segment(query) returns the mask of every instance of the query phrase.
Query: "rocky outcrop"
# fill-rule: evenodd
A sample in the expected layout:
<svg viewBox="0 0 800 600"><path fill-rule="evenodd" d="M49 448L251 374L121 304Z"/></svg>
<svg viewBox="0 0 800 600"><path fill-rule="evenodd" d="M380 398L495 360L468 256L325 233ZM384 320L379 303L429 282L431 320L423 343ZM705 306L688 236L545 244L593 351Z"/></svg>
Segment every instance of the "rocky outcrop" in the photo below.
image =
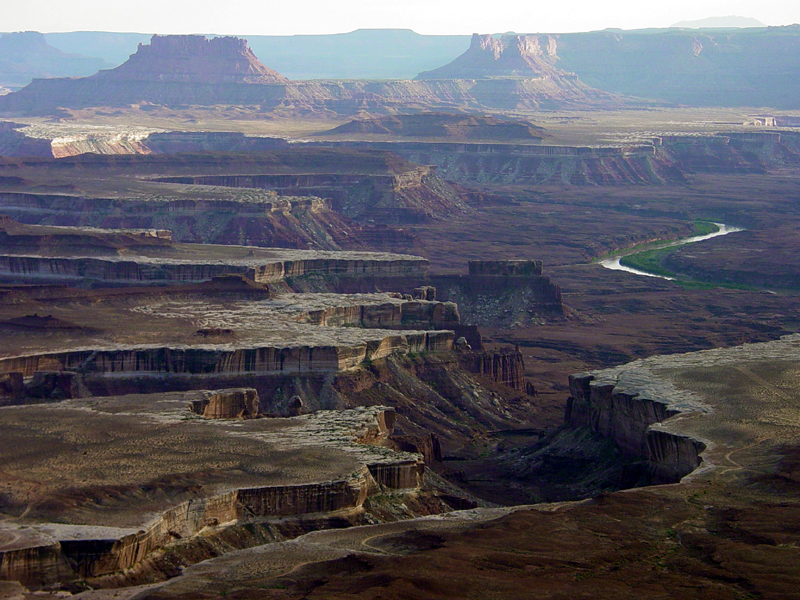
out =
<svg viewBox="0 0 800 600"><path fill-rule="evenodd" d="M192 411L210 419L255 418L259 415L259 399L257 390L250 388L217 390L205 393L203 399L192 402Z"/></svg>
<svg viewBox="0 0 800 600"><path fill-rule="evenodd" d="M395 353L441 352L452 349L453 331L428 331L424 332L403 332L351 346L244 347L232 349L225 345L210 348L164 347L103 348L39 354L0 359L0 373L20 372L27 377L43 371L41 366L82 373L87 386L101 385L104 375L117 380L122 376L163 375L228 375L245 374L278 375L300 373L334 373L355 367L364 362L386 357Z"/></svg>
<svg viewBox="0 0 800 600"><path fill-rule="evenodd" d="M575 76L560 71L537 58L533 42L519 35L518 60L511 60L514 51L507 52L505 61L513 73L525 73L516 82L469 76L442 81L327 81L291 82L260 64L244 42L236 38L219 38L208 40L201 36L155 36L149 46L143 45L126 63L115 69L81 79L36 80L18 92L0 97L0 110L16 113L35 114L94 106L127 106L146 103L170 106L191 104L257 106L261 109L329 110L342 114L356 114L364 110L383 110L405 106L417 110L421 106L451 110L456 105L473 108L537 108L561 106L589 106L601 104L620 104L619 97L584 86Z"/></svg>
<svg viewBox="0 0 800 600"><path fill-rule="evenodd" d="M74 579L74 573L62 551L60 543L48 536L40 535L33 532L3 532L0 536L0 543L3 547L0 551L0 580L13 581L18 581L35 589L44 586ZM10 543L9 537L17 537Z"/></svg>
<svg viewBox="0 0 800 600"><path fill-rule="evenodd" d="M351 218L358 220L371 220L386 223L418 222L434 218L441 218L454 212L464 212L466 205L453 188L438 177L435 166L416 166L393 173L291 173L274 174L174 177L163 177L158 181L170 183L274 190L282 195L311 195L329 199L334 209Z"/></svg>
<svg viewBox="0 0 800 600"><path fill-rule="evenodd" d="M176 242L243 244L271 247L310 248L333 250L360 246L359 229L352 221L332 210L330 201L315 197L293 197L269 196L260 190L246 190L250 197L263 194L264 198L254 198L250 201L231 199L169 198L156 202L136 198L122 199L98 198L51 194L0 192L0 206L4 212L25 223L55 225L86 226L121 229L170 230Z"/></svg>
<svg viewBox="0 0 800 600"><path fill-rule="evenodd" d="M674 166L672 158L666 154L658 152L652 142L614 147L592 147L476 142L469 143L410 141L329 141L325 145L359 148L372 148L393 151L407 159L422 164L437 165L440 176L450 181L503 184L508 183L552 183L578 185L610 185L624 183L638 183L659 184L686 180L682 171Z"/></svg>
<svg viewBox="0 0 800 600"><path fill-rule="evenodd" d="M499 275L478 274L466 275L429 275L422 278L399 277L392 279L393 289L413 297L422 282L429 288L435 288L437 301L456 304L460 323L441 324L449 329L457 330L457 337L465 336L474 350L480 349L482 344L480 334L474 329L474 325L497 325L512 326L535 321L540 318L559 317L565 315L560 288L548 275L528 275L521 272L517 275ZM302 291L349 293L366 293L380 285L380 279L369 277L345 278L322 281L308 280L297 286ZM538 261L522 261L523 267L502 267L512 273L515 268L536 270ZM504 263L514 264L518 261L500 261ZM449 310L442 306L443 311Z"/></svg>
<svg viewBox="0 0 800 600"><path fill-rule="evenodd" d="M153 35L150 45L140 44L137 50L123 65L108 71L102 71L93 77L101 81L177 83L192 83L218 85L229 84L264 84L287 83L288 79L260 63L248 46L246 40L234 37L220 37L209 39L199 35Z"/></svg>
<svg viewBox="0 0 800 600"><path fill-rule="evenodd" d="M419 455L368 446L365 442L382 442L392 433L395 412L380 406L346 411L329 411L303 416L286 423L286 430L259 428L227 430L242 444L251 435L260 440L267 458L274 452L280 457L288 449L294 449L299 460L308 457L317 462L321 452L335 461L337 453L356 457L356 470L349 476L290 484L239 486L209 494L198 488L194 490L192 499L176 504L152 520L146 508L130 507L132 513L147 517L149 523L140 529L64 523L22 526L6 523L0 530L0 578L21 581L36 588L56 582L102 577L142 566L155 552L192 543L196 536L202 536L201 545L211 545L211 555L278 539L287 539L313 529L331 526L328 520L330 513L339 512L339 527L347 524L349 515L363 513L362 506L371 495L388 490L419 493L424 478L424 466ZM187 422L179 414L171 414L169 407L155 413L176 427ZM181 559L190 564L208 556L209 548L199 547ZM236 536L238 527L249 527L252 533L262 528L272 529L269 535ZM225 396L249 390L219 390L205 394L207 400L215 395ZM203 426L225 437L223 423ZM86 419L102 416L89 409ZM136 417L147 419L151 408ZM213 540L220 535L226 543L219 544ZM102 512L94 517L101 520L108 518ZM125 453L129 450L124 446L117 447ZM312 454L304 455L307 447ZM128 409L138 410L129 404Z"/></svg>
<svg viewBox="0 0 800 600"><path fill-rule="evenodd" d="M502 384L519 391L526 391L526 385L523 356L518 348L507 348L497 352L473 352L465 353L461 358L462 363L468 371L487 377L498 383Z"/></svg>
<svg viewBox="0 0 800 600"><path fill-rule="evenodd" d="M37 279L62 282L101 281L120 283L134 283L201 282L229 274L241 274L258 283L276 283L292 278L315 276L353 276L357 275L400 276L425 272L428 263L422 259L398 256L397 260L363 259L354 254L352 258L314 258L315 252L307 251L308 259L270 261L254 259L228 261L211 258L207 261L191 261L179 258L172 259L152 258L145 256L130 258L111 256L101 258L87 257L60 257L0 254L0 275L19 280Z"/></svg>
<svg viewBox="0 0 800 600"><path fill-rule="evenodd" d="M434 70L421 73L416 78L420 80L441 79L482 79L490 77L547 77L551 78L568 77L575 78L574 74L569 74L554 67L550 61L556 56L556 42L554 38L544 35L504 35L498 39L490 35L473 34L470 45L466 52L447 65Z"/></svg>
<svg viewBox="0 0 800 600"><path fill-rule="evenodd" d="M436 285L438 297L443 300L454 302L458 305L461 322L467 324L517 327L522 324L534 322L538 319L564 316L564 310L560 287L546 276L452 275L430 276L430 282ZM477 347L471 342L473 348Z"/></svg>
<svg viewBox="0 0 800 600"><path fill-rule="evenodd" d="M604 104L608 106L619 103L620 99L612 94L592 88L580 81L574 73L569 73L554 66L556 59L556 40L549 36L523 35L506 34L498 39L490 35L474 34L469 48L452 62L440 68L420 73L415 79L433 83L442 80L476 82L469 92L479 103L501 109L526 108L544 108L555 105Z"/></svg>
<svg viewBox="0 0 800 600"><path fill-rule="evenodd" d="M658 429L652 427L682 413L670 400L647 397L646 392L647 382L634 380L623 382L590 374L570 375L570 397L567 403L565 418L567 425L587 426L593 431L614 441L625 453L648 460L654 483L666 483L675 482L697 469L702 462L700 455L706 448L706 444L692 437Z"/></svg>

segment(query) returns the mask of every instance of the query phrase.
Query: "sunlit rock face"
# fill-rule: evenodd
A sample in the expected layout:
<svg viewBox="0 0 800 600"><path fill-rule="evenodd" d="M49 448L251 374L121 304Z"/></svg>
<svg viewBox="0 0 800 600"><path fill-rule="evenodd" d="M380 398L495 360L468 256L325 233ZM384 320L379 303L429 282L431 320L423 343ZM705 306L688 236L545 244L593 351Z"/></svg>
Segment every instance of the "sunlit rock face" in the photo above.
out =
<svg viewBox="0 0 800 600"><path fill-rule="evenodd" d="M95 77L111 80L222 84L239 83L260 84L289 82L287 78L261 64L244 39L233 37L220 37L209 39L200 35L153 35L150 45L140 44L137 51L125 63L114 69L98 73Z"/></svg>
<svg viewBox="0 0 800 600"><path fill-rule="evenodd" d="M421 73L416 79L478 79L502 76L525 77L576 77L553 66L547 59L556 56L556 41L553 37L544 35L505 35L497 39L490 35L474 34L469 49L449 64L434 70Z"/></svg>

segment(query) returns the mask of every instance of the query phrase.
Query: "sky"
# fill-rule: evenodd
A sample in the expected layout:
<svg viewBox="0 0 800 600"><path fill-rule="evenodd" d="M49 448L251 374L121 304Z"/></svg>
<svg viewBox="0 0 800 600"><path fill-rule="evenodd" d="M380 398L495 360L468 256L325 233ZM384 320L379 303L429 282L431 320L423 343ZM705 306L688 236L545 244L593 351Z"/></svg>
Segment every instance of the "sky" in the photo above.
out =
<svg viewBox="0 0 800 600"><path fill-rule="evenodd" d="M733 15L755 18L768 25L800 24L800 0L436 0L69 0L0 0L0 31L34 30L43 32L84 31L111 31L174 34L194 33L244 35L277 35L343 33L362 28L407 28L422 34L456 34L517 32L521 33L590 31L608 28L630 29L668 26L679 21Z"/></svg>

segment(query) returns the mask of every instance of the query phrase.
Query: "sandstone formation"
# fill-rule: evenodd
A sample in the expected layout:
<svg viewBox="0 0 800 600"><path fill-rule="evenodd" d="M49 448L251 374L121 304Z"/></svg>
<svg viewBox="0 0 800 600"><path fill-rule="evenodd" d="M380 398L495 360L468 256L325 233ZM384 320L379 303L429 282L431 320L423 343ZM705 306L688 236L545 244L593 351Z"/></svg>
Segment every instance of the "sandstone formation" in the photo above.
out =
<svg viewBox="0 0 800 600"><path fill-rule="evenodd" d="M477 509L446 519L426 519L340 532L318 532L289 544L217 559L186 570L183 577L143 593L144 598L185 598L200 592L215 594L235 586L241 595L258 594L266 584L285 590L274 595L289 598L311 594L344 600L357 588L370 595L433 588L446 576L447 584L439 596L469 595L474 586L475 561L480 559L483 589L490 588L500 598L539 597L543 592L604 598L635 597L644 588L666 597L735 597L749 590L766 598L794 597L800 579L796 531L798 400L795 376L800 355L800 338L796 335L774 342L653 358L572 378L573 406L567 416L573 429L592 427L616 437L631 452L647 458L657 480L677 483L621 492L607 492L592 501L550 503L502 509ZM254 580L252 574L255 569L273 574ZM354 552L360 568L354 568Z"/></svg>
<svg viewBox="0 0 800 600"><path fill-rule="evenodd" d="M201 395L194 403L207 403L206 412L224 397L231 398L234 390L201 393L107 398L100 403L79 401L0 415L0 427L10 433L20 417L29 423L29 434L16 438L16 449L5 447L5 468L25 471L28 477L8 495L3 511L14 513L28 507L15 523L4 523L0 532L0 578L20 581L34 588L77 579L95 580L113 575L124 582L123 572L160 559L158 552L175 545L193 550L185 560L195 562L226 543L243 546L296 536L298 521L336 511L357 523L365 518L363 505L371 495L387 490L425 495L421 456L361 443L362 439L382 440L391 433L393 418L385 407L319 413L289 420L259 420L236 424L186 418L186 400ZM80 452L54 469L46 464L28 464L22 446L36 454L43 443L60 445L59 432L48 442L39 436L53 430L47 422L58 412L56 431L80 424ZM146 445L160 437L158 444L173 447L168 458ZM445 506L431 498L426 510L439 511ZM235 533L244 526L261 534L245 536ZM211 460L217 464L214 476L203 465ZM96 501L107 503L105 509L91 508ZM97 452L97 439L103 438L103 452ZM132 456L132 447L142 451ZM176 437L177 428L185 432Z"/></svg>
<svg viewBox="0 0 800 600"><path fill-rule="evenodd" d="M392 276L424 275L428 262L419 257L379 253L337 252L267 249L251 247L173 244L170 232L147 230L111 230L29 226L5 218L0 220L0 276L6 279L77 282L102 281L128 284L207 281L226 274L240 274L257 283L276 284L288 279L305 277Z"/></svg>
<svg viewBox="0 0 800 600"><path fill-rule="evenodd" d="M452 187L437 176L436 167L418 166L399 173L369 175L344 173L328 174L290 173L274 174L179 177L165 177L158 180L166 183L274 190L281 194L322 196L330 199L334 208L346 216L361 221L369 218L385 223L413 223L443 216L450 212L463 212L466 207L456 191Z"/></svg>
<svg viewBox="0 0 800 600"><path fill-rule="evenodd" d="M519 108L545 108L558 105L603 103L609 106L620 103L620 98L606 92L587 86L573 73L568 73L554 66L556 50L555 39L549 36L519 35L507 34L496 40L492 35L474 34L469 48L452 62L440 68L418 74L416 80L433 82L446 81L474 81L475 85L470 89L470 93L479 103L496 108L508 109Z"/></svg>
<svg viewBox="0 0 800 600"><path fill-rule="evenodd" d="M652 137L648 136L635 143L612 146L569 146L504 143L465 143L414 141L338 140L324 143L338 147L390 150L416 163L436 165L440 176L450 181L468 183L511 184L546 183L570 185L616 185L628 183L667 184L686 181L693 173L762 173L800 162L800 138L796 132L722 131L715 134L664 134Z"/></svg>
<svg viewBox="0 0 800 600"><path fill-rule="evenodd" d="M154 35L149 45L139 44L137 51L122 65L109 71L103 71L94 76L102 81L177 83L197 83L214 85L227 84L272 84L289 82L285 77L261 64L248 46L246 40L234 37L219 37L210 39L197 35Z"/></svg>
<svg viewBox="0 0 800 600"><path fill-rule="evenodd" d="M488 352L468 354L462 359L469 371L488 377L497 382L519 391L523 391L527 389L524 371L524 364L523 357L518 348L513 349L506 349L492 353Z"/></svg>
<svg viewBox="0 0 800 600"><path fill-rule="evenodd" d="M183 192L173 196L169 193L182 186L163 185L164 196L156 201L136 196L127 199L77 196L66 194L41 194L33 192L0 192L1 209L21 222L60 226L69 225L147 231L168 231L175 241L220 244L249 244L268 247L313 248L324 250L358 249L363 247L361 228L347 218L332 210L330 201L315 197L294 197L278 196L262 190L243 190L239 193L228 190L211 192L212 197L203 199L203 191L196 191L193 198L185 198Z"/></svg>
<svg viewBox="0 0 800 600"><path fill-rule="evenodd" d="M435 167L416 165L390 152L293 146L285 149L233 155L220 154L141 156L73 156L56 161L40 158L0 160L0 171L27 172L37 181L45 180L54 193L29 195L36 184L24 179L0 180L1 207L15 207L4 212L16 217L27 208L33 218L35 205L55 215L66 210L71 219L62 216L59 223L40 213L38 222L58 224L168 229L176 231L176 238L199 242L204 229L212 229L214 236L228 243L242 243L245 237L285 239L288 246L335 248L359 246L358 227L346 217L366 223L415 223L468 211L461 192L438 176ZM118 180L127 193L108 197L108 177ZM66 203L78 201L87 206L79 215ZM259 226L246 216L266 216L268 222ZM211 210L223 214L204 217L203 212ZM227 221L227 227L215 224L218 218ZM193 223L187 223L187 216L191 214Z"/></svg>
<svg viewBox="0 0 800 600"><path fill-rule="evenodd" d="M196 152L259 152L288 147L288 142L281 138L253 136L232 132L164 132L142 127L132 127L122 130L98 128L88 131L70 127L52 128L26 125L10 122L0 122L0 156L19 157L46 157L63 158L87 153L100 154L168 154Z"/></svg>
<svg viewBox="0 0 800 600"><path fill-rule="evenodd" d="M245 418L256 418L259 414L259 400L257 390L250 388L241 388L237 389L217 390L211 392L207 392L201 400L192 402L192 411L207 418L218 419Z"/></svg>
<svg viewBox="0 0 800 600"><path fill-rule="evenodd" d="M232 105L257 106L264 110L320 111L329 110L342 114L354 114L365 109L385 110L389 107L424 108L487 107L497 108L614 105L620 104L620 98L582 85L575 77L555 71L542 77L507 82L467 79L449 82L401 81L335 81L291 82L260 64L242 39L220 38L207 40L201 36L154 36L150 46L140 45L139 50L122 66L82 79L38 79L19 92L0 97L0 111L16 114L50 114L59 110L103 106L126 106L147 103L167 106L188 105Z"/></svg>
<svg viewBox="0 0 800 600"><path fill-rule="evenodd" d="M569 74L554 67L548 59L552 60L556 54L556 41L552 36L514 35L506 34L498 39L490 35L473 34L470 46L466 52L447 65L434 70L421 73L416 78L421 80L438 79L483 79L491 77L566 78L575 78L575 74Z"/></svg>

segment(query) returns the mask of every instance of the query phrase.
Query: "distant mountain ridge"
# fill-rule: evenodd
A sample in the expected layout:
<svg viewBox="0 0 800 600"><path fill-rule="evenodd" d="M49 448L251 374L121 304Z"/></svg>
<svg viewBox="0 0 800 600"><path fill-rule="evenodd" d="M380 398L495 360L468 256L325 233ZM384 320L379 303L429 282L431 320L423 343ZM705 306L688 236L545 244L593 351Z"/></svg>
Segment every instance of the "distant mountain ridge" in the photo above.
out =
<svg viewBox="0 0 800 600"><path fill-rule="evenodd" d="M34 78L43 77L86 76L111 65L102 60L78 54L68 54L48 44L44 35L38 32L30 31L26 32L7 33L0 36L0 87L19 88L29 83Z"/></svg>
<svg viewBox="0 0 800 600"><path fill-rule="evenodd" d="M574 72L584 85L608 92L653 99L668 103L695 106L739 106L793 109L800 107L800 25L717 29L608 30L582 33L525 35L526 40L538 39L541 52L529 66L530 77L553 72ZM255 36L250 39L252 51L265 63L291 80L326 79L325 86L345 85L341 79L360 79L366 105L374 91L417 76L428 78L431 73L439 73L472 46L468 36L425 36L406 30L359 30L347 34L315 36ZM86 48L85 54L108 57L134 54L142 34L78 33L69 34L47 34L44 39L72 52ZM49 76L33 61L24 77ZM404 84L410 94L425 102L419 94L421 89ZM493 45L498 36L484 36L482 43ZM347 92L341 102L352 103L352 94ZM0 78L0 87L11 87L7 81ZM476 62L469 68L479 72L481 68ZM454 103L461 97L461 91L455 91ZM74 70L61 76L82 75ZM483 94L478 88L471 93Z"/></svg>
<svg viewBox="0 0 800 600"><path fill-rule="evenodd" d="M17 92L0 97L0 110L10 115L60 114L66 109L131 106L151 104L173 107L226 105L248 106L257 110L330 111L350 115L365 110L381 112L413 111L437 109L478 111L553 108L583 108L620 106L623 100L614 94L588 88L573 77L521 77L512 81L466 80L435 82L400 80L370 81L365 80L300 82L290 80L259 62L244 39L229 37L207 39L203 36L153 36L150 45L143 45L121 66L83 78L39 79Z"/></svg>

